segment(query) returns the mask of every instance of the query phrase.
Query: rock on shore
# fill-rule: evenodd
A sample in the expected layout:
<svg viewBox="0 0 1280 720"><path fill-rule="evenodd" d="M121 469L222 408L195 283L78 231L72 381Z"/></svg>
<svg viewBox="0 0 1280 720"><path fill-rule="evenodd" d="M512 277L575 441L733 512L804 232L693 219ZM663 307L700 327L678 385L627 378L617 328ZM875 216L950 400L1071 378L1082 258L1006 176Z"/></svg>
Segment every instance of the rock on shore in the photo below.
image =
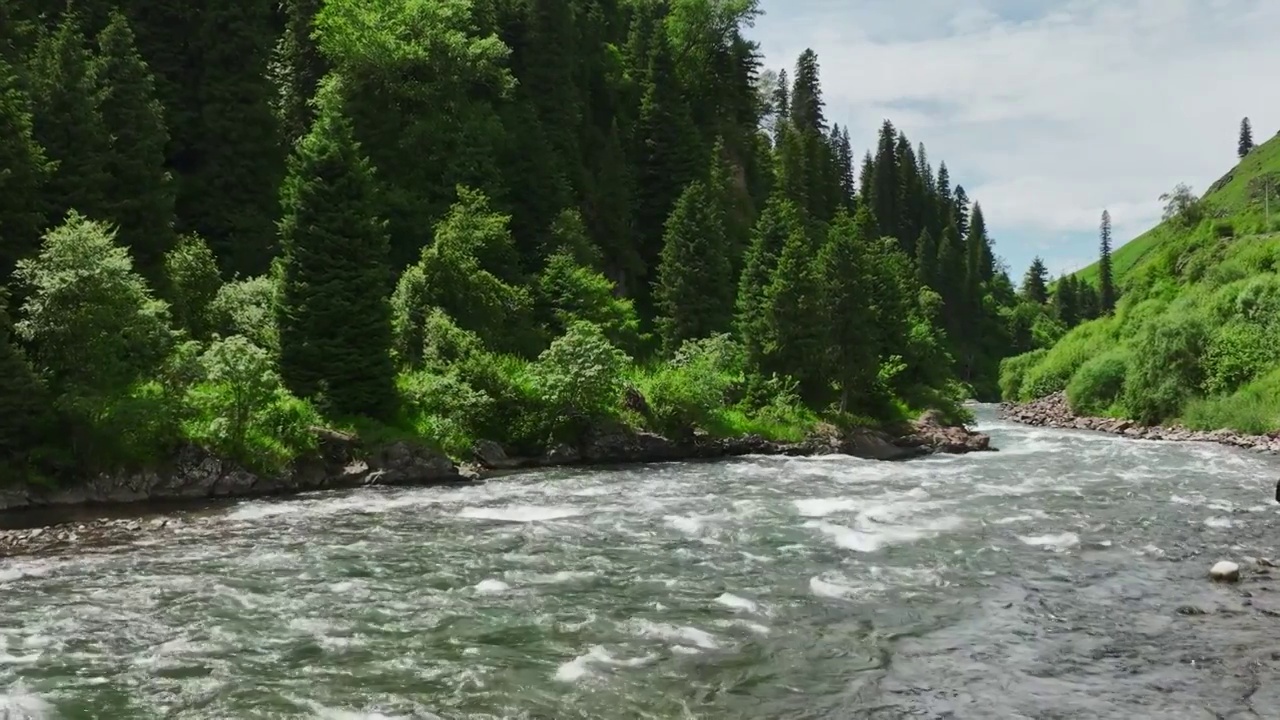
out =
<svg viewBox="0 0 1280 720"><path fill-rule="evenodd" d="M1179 426L1145 426L1129 420L1079 416L1072 411L1064 393L1057 393L1028 403L1020 404L1002 404L1000 414L1001 418L1027 425L1101 432L1137 439L1160 441L1206 442L1263 452L1280 454L1280 433L1265 435L1250 435L1229 430L1199 431Z"/></svg>
<svg viewBox="0 0 1280 720"><path fill-rule="evenodd" d="M806 456L840 454L875 460L903 460L933 453L962 453L991 450L989 436L943 422L937 414L927 414L897 435L868 428L842 433L828 426L800 443L779 443L757 436L716 439L700 433L679 442L653 433L604 428L586 438L579 446L557 445L538 458L510 458L500 444L488 441L476 443L474 466L460 467L440 453L422 445L401 441L366 449L356 437L318 429L319 451L280 475L256 474L194 446L185 447L163 468L129 473L102 474L74 486L56 489L34 486L0 488L0 511L51 509L58 518L48 527L0 531L0 556L59 552L87 546L106 546L173 531L172 522L92 517L97 511L83 506L267 496L372 485L415 485L469 482L483 476L530 467L643 463L750 455ZM67 521L66 513L87 519ZM80 505L74 513L62 511Z"/></svg>

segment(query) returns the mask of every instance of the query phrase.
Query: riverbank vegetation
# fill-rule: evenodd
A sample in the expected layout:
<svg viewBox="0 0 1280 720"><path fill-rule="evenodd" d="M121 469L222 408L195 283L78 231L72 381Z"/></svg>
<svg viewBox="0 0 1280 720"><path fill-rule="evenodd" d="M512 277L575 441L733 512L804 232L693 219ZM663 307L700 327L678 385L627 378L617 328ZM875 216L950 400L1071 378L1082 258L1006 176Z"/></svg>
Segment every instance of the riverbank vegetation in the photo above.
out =
<svg viewBox="0 0 1280 720"><path fill-rule="evenodd" d="M1280 429L1280 203L1280 140L1274 138L1256 147L1242 132L1240 163L1199 198L1184 185L1165 195L1165 219L1160 225L1120 248L1109 259L1121 296L1115 312L1077 326L1052 347L1005 360L1000 376L1005 400L1025 401L1065 390L1075 413L1129 418L1145 423L1180 423L1194 429L1229 429L1258 435ZM1095 283L1105 269L1095 265L1076 274L1076 282Z"/></svg>
<svg viewBox="0 0 1280 720"><path fill-rule="evenodd" d="M257 467L280 468L317 445L315 428L346 429L370 438L413 437L465 458L477 439L499 440L516 453L538 453L604 426L798 439L817 425L892 425L932 407L960 420L962 398L993 396L999 358L1056 338L1050 316L1019 297L995 255L980 206L887 120L859 163L847 129L825 119L817 56L806 50L789 73L768 71L746 32L758 11L751 0L440 0L235 0L199 10L130 0L47 3L0 0L0 272L9 290L0 329L0 450L15 475L48 480L161 461L182 443L195 442Z"/></svg>

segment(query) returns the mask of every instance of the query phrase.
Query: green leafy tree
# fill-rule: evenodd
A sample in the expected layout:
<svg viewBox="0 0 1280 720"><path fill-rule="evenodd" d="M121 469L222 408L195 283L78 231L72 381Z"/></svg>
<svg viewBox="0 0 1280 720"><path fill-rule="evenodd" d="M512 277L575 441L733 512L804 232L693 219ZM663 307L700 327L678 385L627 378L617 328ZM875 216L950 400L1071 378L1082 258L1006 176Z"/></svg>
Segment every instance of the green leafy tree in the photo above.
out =
<svg viewBox="0 0 1280 720"><path fill-rule="evenodd" d="M73 211L65 223L47 233L39 255L20 261L15 276L28 292L16 330L36 366L42 370L52 390L74 404L80 399L105 396L124 388L158 368L172 343L167 304L153 297L144 280L135 272L128 251L116 243L112 230L104 223L91 220Z"/></svg>
<svg viewBox="0 0 1280 720"><path fill-rule="evenodd" d="M277 314L279 284L275 278L264 275L257 277L227 282L220 287L208 309L208 315L212 332L225 337L236 335L242 336L278 357L280 347ZM203 269L198 275L204 276Z"/></svg>
<svg viewBox="0 0 1280 720"><path fill-rule="evenodd" d="M165 296L169 302L175 323L192 337L201 340L208 338L214 327L211 316L211 307L222 286L216 259L206 243L200 237L187 235L180 238L177 244L165 257Z"/></svg>
<svg viewBox="0 0 1280 720"><path fill-rule="evenodd" d="M118 240L131 250L139 270L154 283L161 278L165 253L174 245L174 194L169 174L165 167L168 138L163 109L156 97L152 75L136 48L133 33L124 15L112 11L107 25L98 36L99 53L92 65L92 80L97 93L97 105L110 138L106 167L112 181L105 187L103 213L118 226Z"/></svg>
<svg viewBox="0 0 1280 720"><path fill-rule="evenodd" d="M282 375L288 387L300 397L324 396L333 413L384 418L395 412L394 369L391 359L392 329L388 296L391 286L385 225L379 216L372 168L354 138L351 127L332 98L325 97L312 130L296 147L282 195L283 217L280 228L284 257L279 316Z"/></svg>
<svg viewBox="0 0 1280 720"><path fill-rule="evenodd" d="M678 201L667 223L655 294L655 299L660 313L659 328L665 350L671 354L686 340L706 337L727 329L732 321L733 299L732 270L727 251L721 213L706 184L695 180L686 189Z"/></svg>
<svg viewBox="0 0 1280 720"><path fill-rule="evenodd" d="M534 367L534 374L541 399L551 414L554 426L567 428L580 432L588 429L595 423L615 415L618 411L624 383L624 372L630 361L626 354L611 344L601 329L590 322L579 321L571 324L566 333L555 341L539 357Z"/></svg>
<svg viewBox="0 0 1280 720"><path fill-rule="evenodd" d="M0 466L9 478L26 470L35 461L38 447L49 442L55 419L51 410L51 399L46 388L32 369L24 353L15 340L11 320L7 311L7 292L0 288L0 458Z"/></svg>
<svg viewBox="0 0 1280 720"><path fill-rule="evenodd" d="M603 275L582 264L569 252L561 251L551 257L539 278L537 290L541 312L556 335L562 335L574 322L585 321L598 326L613 344L624 350L638 351L641 341L639 320L631 299L614 296L614 284Z"/></svg>
<svg viewBox="0 0 1280 720"><path fill-rule="evenodd" d="M464 329L479 334L487 348L504 352L525 352L530 348L532 299L523 283L509 226L510 216L494 210L488 197L480 191L460 186L457 190L459 200L436 226L434 242L422 250L419 261L404 271L392 297L395 354L400 363L414 368L421 362L423 321L434 307L443 310Z"/></svg>

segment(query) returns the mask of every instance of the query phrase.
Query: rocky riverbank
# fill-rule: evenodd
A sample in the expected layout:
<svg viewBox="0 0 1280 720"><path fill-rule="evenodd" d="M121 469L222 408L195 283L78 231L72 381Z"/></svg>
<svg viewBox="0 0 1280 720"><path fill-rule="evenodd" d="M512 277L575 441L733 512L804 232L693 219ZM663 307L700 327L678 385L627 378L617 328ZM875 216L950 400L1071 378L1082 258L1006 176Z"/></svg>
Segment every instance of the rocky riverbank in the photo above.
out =
<svg viewBox="0 0 1280 720"><path fill-rule="evenodd" d="M1102 432L1137 439L1160 441L1207 442L1256 451L1280 454L1280 433L1268 435L1250 435L1229 430L1200 431L1178 426L1146 426L1129 420L1079 416L1072 411L1064 393L1058 393L1027 403L1001 405L1000 418L1028 425Z"/></svg>
<svg viewBox="0 0 1280 720"><path fill-rule="evenodd" d="M524 468L579 465L611 465L719 458L754 454L801 456L839 454L878 460L903 460L935 453L961 453L991 450L989 436L961 427L948 426L934 414L927 414L897 435L865 428L842 434L830 427L801 443L780 443L753 436L724 439L696 436L680 443L656 434L619 431L598 433L578 446L562 445L537 458L510 457L497 442L478 443L474 462L461 465L432 450L403 441L365 450L357 438L325 431L320 433L320 447L315 456L298 463L291 472L277 476L258 475L194 447L183 448L167 467L143 472L101 475L74 487L56 490L34 486L0 489L0 520L21 529L0 530L0 556L50 553L76 548L112 545L170 532L181 522L139 519L148 511L146 503L187 502L280 495L372 485L423 485L473 482Z"/></svg>

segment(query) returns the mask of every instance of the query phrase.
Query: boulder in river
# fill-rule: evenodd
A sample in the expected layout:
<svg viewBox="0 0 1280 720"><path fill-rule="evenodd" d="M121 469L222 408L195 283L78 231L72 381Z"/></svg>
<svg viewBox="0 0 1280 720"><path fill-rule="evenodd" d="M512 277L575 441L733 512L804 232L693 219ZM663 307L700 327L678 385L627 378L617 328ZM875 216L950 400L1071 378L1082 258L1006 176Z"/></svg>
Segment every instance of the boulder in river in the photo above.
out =
<svg viewBox="0 0 1280 720"><path fill-rule="evenodd" d="M1210 576L1214 581L1221 582L1229 582L1233 583L1239 581L1240 577L1240 569L1238 564L1228 561L1219 561L1210 570Z"/></svg>

